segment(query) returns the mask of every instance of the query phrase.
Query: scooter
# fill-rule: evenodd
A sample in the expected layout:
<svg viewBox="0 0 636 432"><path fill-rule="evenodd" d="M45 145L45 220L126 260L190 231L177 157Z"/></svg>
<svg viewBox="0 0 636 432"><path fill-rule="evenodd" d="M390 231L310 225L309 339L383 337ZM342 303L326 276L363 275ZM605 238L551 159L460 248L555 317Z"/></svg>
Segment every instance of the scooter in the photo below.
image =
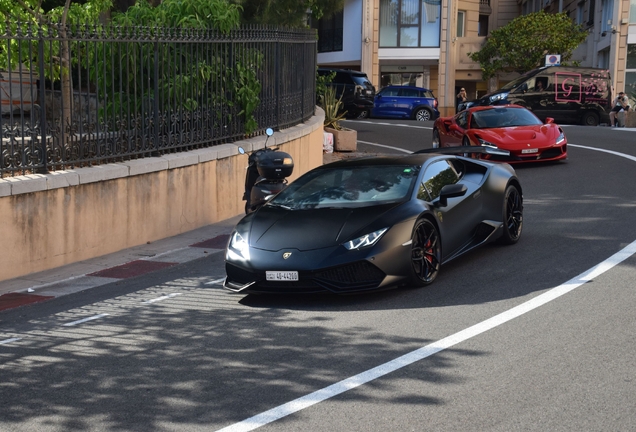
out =
<svg viewBox="0 0 636 432"><path fill-rule="evenodd" d="M288 153L280 151L276 148L267 148L267 142L274 132L272 128L266 128L266 134L267 136L264 148L256 150L249 155L245 183L245 191L242 199L246 202L245 209L246 215L256 210L266 203L271 197L284 189L288 183L287 179L292 173L294 165L292 158ZM242 154L247 154L241 146L238 151Z"/></svg>

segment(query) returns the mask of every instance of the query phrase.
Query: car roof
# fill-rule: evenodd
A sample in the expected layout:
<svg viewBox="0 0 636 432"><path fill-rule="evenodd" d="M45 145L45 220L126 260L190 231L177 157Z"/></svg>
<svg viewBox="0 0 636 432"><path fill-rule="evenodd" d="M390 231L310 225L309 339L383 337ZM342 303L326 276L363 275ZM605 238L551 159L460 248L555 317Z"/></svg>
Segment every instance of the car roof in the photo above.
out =
<svg viewBox="0 0 636 432"><path fill-rule="evenodd" d="M414 154L398 155L393 155L371 156L345 159L327 164L320 167L339 167L343 166L352 167L360 166L403 165L423 165L430 159L438 158L443 155L439 153L420 153Z"/></svg>
<svg viewBox="0 0 636 432"><path fill-rule="evenodd" d="M367 76L365 72L347 69L343 69L326 67L320 67L319 66L318 71L320 71L339 72L357 75L362 75Z"/></svg>
<svg viewBox="0 0 636 432"><path fill-rule="evenodd" d="M384 87L381 89L390 88L395 88L410 89L414 89L427 91L431 91L430 89L422 87L414 86L407 86L393 85L389 85Z"/></svg>

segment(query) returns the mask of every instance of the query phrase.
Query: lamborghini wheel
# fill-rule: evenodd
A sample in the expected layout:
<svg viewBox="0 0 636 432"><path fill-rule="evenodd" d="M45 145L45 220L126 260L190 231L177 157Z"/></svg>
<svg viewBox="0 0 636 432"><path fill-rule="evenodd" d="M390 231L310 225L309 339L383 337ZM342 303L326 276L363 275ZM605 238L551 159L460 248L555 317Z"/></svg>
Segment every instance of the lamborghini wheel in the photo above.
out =
<svg viewBox="0 0 636 432"><path fill-rule="evenodd" d="M508 245L515 244L521 236L523 224L523 203L521 194L516 186L512 185L508 185L506 189L504 201L503 216L504 223L502 236L500 239L500 243Z"/></svg>
<svg viewBox="0 0 636 432"><path fill-rule="evenodd" d="M421 287L431 284L436 278L439 272L441 260L441 245L439 233L434 224L429 219L422 219L417 222L414 228L412 236L411 252L412 274L411 282L413 286Z"/></svg>

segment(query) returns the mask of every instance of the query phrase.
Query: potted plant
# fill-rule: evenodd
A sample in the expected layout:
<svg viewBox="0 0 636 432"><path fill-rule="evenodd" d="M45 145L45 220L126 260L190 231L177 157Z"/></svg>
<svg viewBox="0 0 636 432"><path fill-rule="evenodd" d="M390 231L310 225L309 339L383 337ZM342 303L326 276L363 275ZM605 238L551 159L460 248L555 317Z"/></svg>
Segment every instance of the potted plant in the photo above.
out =
<svg viewBox="0 0 636 432"><path fill-rule="evenodd" d="M325 113L324 128L325 132L332 133L334 138L334 150L345 152L355 151L357 148L357 131L345 128L339 122L345 118L345 113L340 113L340 109L342 105L342 97L338 98L336 96L335 88L331 87L327 87L324 92L321 98L321 105Z"/></svg>

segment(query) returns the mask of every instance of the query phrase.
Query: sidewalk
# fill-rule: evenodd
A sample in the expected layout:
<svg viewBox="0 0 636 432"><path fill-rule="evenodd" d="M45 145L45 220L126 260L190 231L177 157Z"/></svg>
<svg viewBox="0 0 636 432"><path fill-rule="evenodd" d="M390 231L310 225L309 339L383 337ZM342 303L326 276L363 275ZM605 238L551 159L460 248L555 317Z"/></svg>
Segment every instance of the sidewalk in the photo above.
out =
<svg viewBox="0 0 636 432"><path fill-rule="evenodd" d="M91 259L5 281L0 281L0 311L42 301L111 283L120 280L141 275L203 257L209 254L223 252L230 234L235 224L245 215L241 214L229 219L172 237ZM368 154L355 152L347 153L335 152L324 155L324 163Z"/></svg>

